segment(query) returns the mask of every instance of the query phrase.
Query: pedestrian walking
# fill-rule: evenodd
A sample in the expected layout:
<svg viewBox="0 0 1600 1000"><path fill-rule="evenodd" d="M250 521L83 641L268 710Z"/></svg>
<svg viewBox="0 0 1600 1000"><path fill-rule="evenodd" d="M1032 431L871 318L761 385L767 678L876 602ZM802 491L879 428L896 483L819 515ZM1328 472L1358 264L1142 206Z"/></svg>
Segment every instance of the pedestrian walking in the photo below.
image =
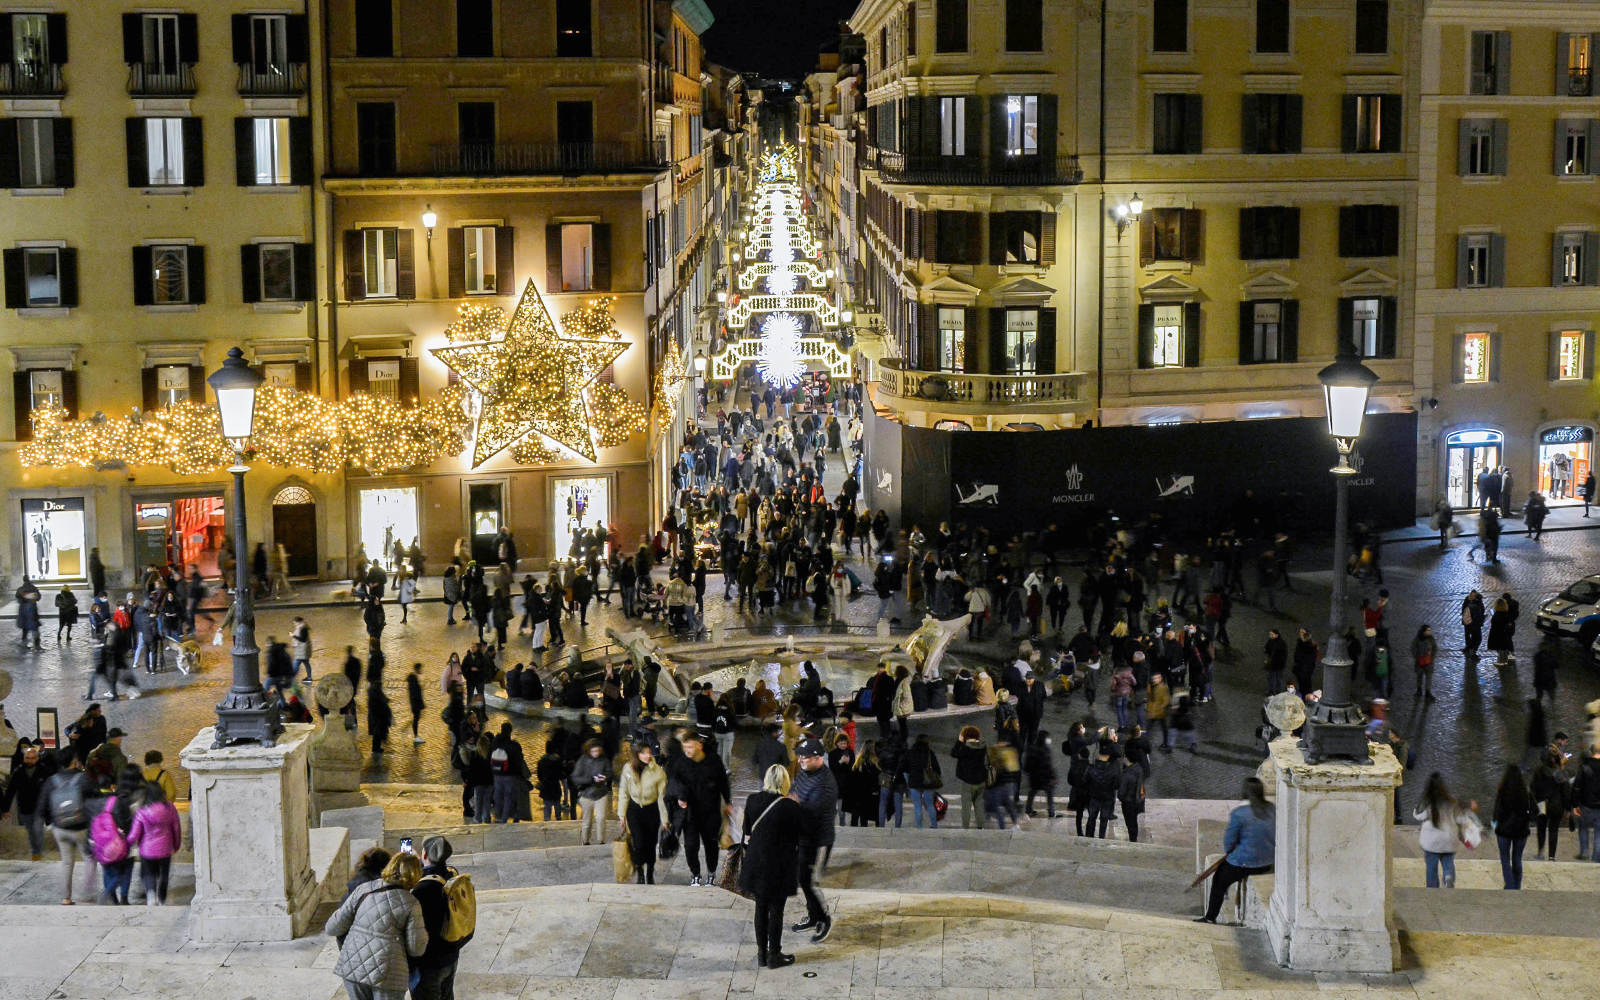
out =
<svg viewBox="0 0 1600 1000"><path fill-rule="evenodd" d="M1536 844L1536 857L1545 854L1547 832L1549 837L1548 858L1553 862L1556 858L1558 833L1568 819L1567 782L1563 768L1564 762L1561 752L1552 748L1547 748L1533 771L1530 781L1530 792L1535 804Z"/></svg>
<svg viewBox="0 0 1600 1000"><path fill-rule="evenodd" d="M81 860L90 868L87 881L92 882L94 858L89 849L88 834L91 819L88 801L93 789L91 783L81 768L81 761L74 755L64 769L51 776L45 783L38 806L39 821L50 830L59 850L62 870L62 905L74 905L72 891L75 862Z"/></svg>
<svg viewBox="0 0 1600 1000"><path fill-rule="evenodd" d="M393 713L388 699L378 683L368 684L367 709L367 720L372 752L375 758L381 755L384 751L388 735L393 723Z"/></svg>
<svg viewBox="0 0 1600 1000"><path fill-rule="evenodd" d="M1497 839L1504 885L1506 890L1520 890L1522 886L1523 865L1522 860L1534 812L1533 800L1519 768L1514 763L1506 766L1496 793L1493 809L1493 823Z"/></svg>
<svg viewBox="0 0 1600 1000"><path fill-rule="evenodd" d="M1426 861L1426 888L1453 888L1455 884L1455 854L1458 844L1466 843L1470 850L1482 833L1471 813L1477 809L1477 802L1469 802L1464 808L1450 793L1440 773L1436 771L1429 775L1421 800L1413 816L1422 823L1419 839Z"/></svg>
<svg viewBox="0 0 1600 1000"><path fill-rule="evenodd" d="M425 708L422 687L422 663L418 662L413 665L412 671L406 677L408 704L410 711L414 745L421 745L426 742L419 734L419 728L420 718Z"/></svg>
<svg viewBox="0 0 1600 1000"><path fill-rule="evenodd" d="M800 839L805 828L814 819L790 792L791 781L788 771L780 766L773 766L764 774L762 790L749 796L744 809L742 829L745 848L739 875L739 887L754 897L754 924L759 968L778 969L794 963L796 956L782 952L783 912L788 898L799 890Z"/></svg>
<svg viewBox="0 0 1600 1000"><path fill-rule="evenodd" d="M611 760L605 756L600 741L591 739L583 745L584 754L573 767L570 779L577 793L581 819L580 835L582 845L607 843L606 820L610 808L612 780Z"/></svg>
<svg viewBox="0 0 1600 1000"><path fill-rule="evenodd" d="M694 730L689 730L681 737L682 753L667 770L679 797L676 804L685 813L681 824L684 857L691 874L690 886L702 885L701 854L704 858L705 886L715 885L720 834L724 818L731 813L731 795L727 772L720 761L705 754L704 737Z"/></svg>
<svg viewBox="0 0 1600 1000"><path fill-rule="evenodd" d="M929 828L937 829L938 825L935 804L938 789L943 787L942 769L936 753L932 748L928 734L919 733L903 758L902 765L913 807L914 823L917 828L923 828L925 814Z"/></svg>
<svg viewBox="0 0 1600 1000"><path fill-rule="evenodd" d="M1206 912L1196 922L1216 923L1228 889L1252 875L1265 874L1273 871L1275 852L1275 807L1266 797L1264 785L1259 778L1251 777L1244 781L1245 804L1232 809L1224 837L1224 857L1211 877L1209 897Z"/></svg>
<svg viewBox="0 0 1600 1000"><path fill-rule="evenodd" d="M811 943L820 944L830 935L833 922L815 885L815 870L824 847L830 855L834 843L836 827L833 821L838 799L838 786L826 763L826 754L822 743L815 739L806 739L797 746L796 753L799 765L792 780L791 793L806 813L798 841L798 883L807 907L806 919L792 926L795 932L812 931Z"/></svg>
<svg viewBox="0 0 1600 1000"><path fill-rule="evenodd" d="M1482 633L1485 616L1485 608L1482 596L1475 588L1463 600L1461 607L1461 620L1464 632L1464 653L1470 659L1476 659L1482 640Z"/></svg>
<svg viewBox="0 0 1600 1000"><path fill-rule="evenodd" d="M127 837L128 844L138 849L140 864L140 876L147 906L166 905L167 901L172 857L182 845L181 819L163 782L146 780L144 788L143 803L138 809Z"/></svg>
<svg viewBox="0 0 1600 1000"><path fill-rule="evenodd" d="M1514 638L1515 616L1506 597L1502 597L1495 600L1490 618L1487 645L1488 649L1497 654L1495 666L1504 668L1514 657Z"/></svg>
<svg viewBox="0 0 1600 1000"><path fill-rule="evenodd" d="M1429 625L1425 623L1420 625L1413 641L1411 650L1416 680L1416 689L1413 695L1427 701L1436 700L1431 688L1434 665L1437 654L1437 642Z"/></svg>
<svg viewBox="0 0 1600 1000"><path fill-rule="evenodd" d="M619 805L622 810L637 884L653 884L659 833L668 829L660 805L668 783L667 773L654 759L654 750L647 742L638 742L633 747L630 761L624 765L620 782Z"/></svg>
<svg viewBox="0 0 1600 1000"><path fill-rule="evenodd" d="M1577 819L1577 831L1579 844L1577 858L1581 860L1586 858L1600 864L1600 741L1590 746L1589 756L1581 762L1571 787L1572 815Z"/></svg>
<svg viewBox="0 0 1600 1000"><path fill-rule="evenodd" d="M325 925L324 933L342 941L333 973L342 979L350 1000L403 1000L410 984L410 960L424 955L429 941L420 904L412 892L422 877L423 866L417 855L401 852L391 856L380 877L359 886L349 894Z"/></svg>

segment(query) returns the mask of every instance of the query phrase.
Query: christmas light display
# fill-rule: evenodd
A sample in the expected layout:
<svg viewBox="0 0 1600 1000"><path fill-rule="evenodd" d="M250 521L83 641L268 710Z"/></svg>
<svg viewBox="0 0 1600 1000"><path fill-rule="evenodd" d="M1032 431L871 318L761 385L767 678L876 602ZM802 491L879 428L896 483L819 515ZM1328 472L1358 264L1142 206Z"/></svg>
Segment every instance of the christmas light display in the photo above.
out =
<svg viewBox="0 0 1600 1000"><path fill-rule="evenodd" d="M508 323L491 307L463 307L461 318L446 331L452 345L431 351L483 398L474 433L473 467L511 446L513 460L527 464L547 464L569 453L594 462L599 447L614 447L645 427L645 412L615 385L598 381L600 374L626 350L610 314L611 298L601 298L564 317L560 334L531 280Z"/></svg>
<svg viewBox="0 0 1600 1000"><path fill-rule="evenodd" d="M746 216L741 252L734 256L743 262L735 279L738 288L748 292L760 285L766 293L734 296L723 315L730 331L756 326L761 335L734 339L711 362L713 378L731 378L741 362L754 360L763 378L773 385L786 388L796 383L810 361L821 361L835 374L848 373L848 360L827 337L806 337L800 313L811 314L825 329L838 326L840 313L827 290L832 278L809 259L819 256L821 244L802 216L802 195L796 180L797 151L787 144L764 155L759 183ZM799 290L804 279L808 291Z"/></svg>
<svg viewBox="0 0 1600 1000"><path fill-rule="evenodd" d="M469 425L460 388L448 387L438 398L410 408L381 396L359 393L337 404L292 389L264 386L258 392L249 456L273 466L331 472L346 466L379 474L426 465L464 450L463 434ZM88 419L72 421L58 408L33 412L34 439L21 449L20 460L24 466L103 468L146 465L166 466L181 475L198 475L222 469L233 463L233 451L221 438L220 418L214 405L182 402L145 413L137 410L117 420L98 413Z"/></svg>
<svg viewBox="0 0 1600 1000"><path fill-rule="evenodd" d="M655 396L657 403L657 433L669 433L679 408L679 386L688 378L681 354L675 349L670 349L657 372L655 384Z"/></svg>

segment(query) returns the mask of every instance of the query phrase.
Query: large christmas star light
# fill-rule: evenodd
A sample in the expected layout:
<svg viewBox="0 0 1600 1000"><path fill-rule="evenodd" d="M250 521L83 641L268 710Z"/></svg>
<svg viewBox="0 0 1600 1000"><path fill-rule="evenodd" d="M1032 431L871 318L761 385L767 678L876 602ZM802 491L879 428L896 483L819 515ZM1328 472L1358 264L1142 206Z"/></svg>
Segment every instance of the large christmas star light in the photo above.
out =
<svg viewBox="0 0 1600 1000"><path fill-rule="evenodd" d="M589 393L600 373L628 348L626 343L560 336L531 280L501 337L433 349L435 355L484 397L474 441L474 468L505 448L536 434L590 461L596 461L596 434Z"/></svg>
<svg viewBox="0 0 1600 1000"><path fill-rule="evenodd" d="M800 342L801 326L798 318L791 313L773 313L762 322L761 352L757 360L757 367L764 380L776 388L789 388L797 383L805 369Z"/></svg>

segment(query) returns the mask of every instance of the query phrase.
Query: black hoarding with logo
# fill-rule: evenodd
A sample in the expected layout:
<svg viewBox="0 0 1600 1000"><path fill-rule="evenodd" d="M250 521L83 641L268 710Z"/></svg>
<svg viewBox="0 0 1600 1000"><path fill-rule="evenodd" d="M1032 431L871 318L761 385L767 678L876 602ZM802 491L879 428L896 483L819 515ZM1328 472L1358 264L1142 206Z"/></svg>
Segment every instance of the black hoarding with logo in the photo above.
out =
<svg viewBox="0 0 1600 1000"><path fill-rule="evenodd" d="M1248 516L1272 526L1321 532L1331 527L1334 504L1333 466L1338 456L1321 417L1031 432L944 432L902 427L901 513L905 525L966 522L1006 533L1039 529L1054 522L1069 531L1098 521L1110 511L1127 521L1158 513L1173 531L1214 532ZM1359 470L1351 480L1351 517L1386 529L1414 524L1416 504L1416 414L1369 414L1351 464Z"/></svg>

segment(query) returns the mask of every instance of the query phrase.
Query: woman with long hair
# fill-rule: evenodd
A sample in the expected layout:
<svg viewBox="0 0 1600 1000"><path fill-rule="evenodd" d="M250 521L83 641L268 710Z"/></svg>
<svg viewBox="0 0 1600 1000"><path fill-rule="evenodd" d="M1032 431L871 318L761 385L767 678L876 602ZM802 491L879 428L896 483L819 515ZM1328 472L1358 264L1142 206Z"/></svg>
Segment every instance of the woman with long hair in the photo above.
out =
<svg viewBox="0 0 1600 1000"><path fill-rule="evenodd" d="M1547 749L1534 770L1530 782L1530 791L1536 805L1536 856L1544 853L1547 830L1549 838L1548 859L1555 861L1558 833L1567 814L1567 785L1563 757L1556 749Z"/></svg>
<svg viewBox="0 0 1600 1000"><path fill-rule="evenodd" d="M853 816L852 825L864 827L872 825L877 816L881 771L878 753L878 741L872 740L865 743L853 766L850 804L849 808Z"/></svg>
<svg viewBox="0 0 1600 1000"><path fill-rule="evenodd" d="M1414 817L1422 823L1419 841L1426 858L1426 886L1430 888L1453 888L1455 883L1455 851L1465 828L1475 822L1470 813L1478 806L1471 800L1464 809L1449 791L1438 771L1430 773Z"/></svg>
<svg viewBox="0 0 1600 1000"><path fill-rule="evenodd" d="M182 843L182 830L179 816L160 783L148 782L144 787L144 803L137 811L127 838L130 846L137 845L140 858L140 876L145 892L146 906L165 905L167 901L171 859Z"/></svg>
<svg viewBox="0 0 1600 1000"><path fill-rule="evenodd" d="M141 804L146 791L146 784L139 766L128 764L118 774L113 795L105 802L103 810L91 823L90 840L94 858L101 864L103 883L102 901L120 905L127 905L134 861L129 839L137 810Z"/></svg>
<svg viewBox="0 0 1600 1000"><path fill-rule="evenodd" d="M1246 802L1232 810L1224 838L1225 856L1212 876L1207 910L1196 922L1216 923L1227 891L1234 884L1254 875L1273 871L1275 852L1275 807L1266 797L1264 786L1260 779L1252 776L1244 780L1243 791Z"/></svg>
<svg viewBox="0 0 1600 1000"><path fill-rule="evenodd" d="M659 803L667 786L667 775L662 766L654 761L652 747L641 741L633 746L631 759L622 769L620 801L623 810L637 884L654 884L654 868L656 857L658 831L667 827Z"/></svg>
<svg viewBox="0 0 1600 1000"><path fill-rule="evenodd" d="M1523 872L1522 857L1529 834L1534 808L1533 799L1517 764L1507 764L1495 796L1493 812L1505 890L1521 890Z"/></svg>

